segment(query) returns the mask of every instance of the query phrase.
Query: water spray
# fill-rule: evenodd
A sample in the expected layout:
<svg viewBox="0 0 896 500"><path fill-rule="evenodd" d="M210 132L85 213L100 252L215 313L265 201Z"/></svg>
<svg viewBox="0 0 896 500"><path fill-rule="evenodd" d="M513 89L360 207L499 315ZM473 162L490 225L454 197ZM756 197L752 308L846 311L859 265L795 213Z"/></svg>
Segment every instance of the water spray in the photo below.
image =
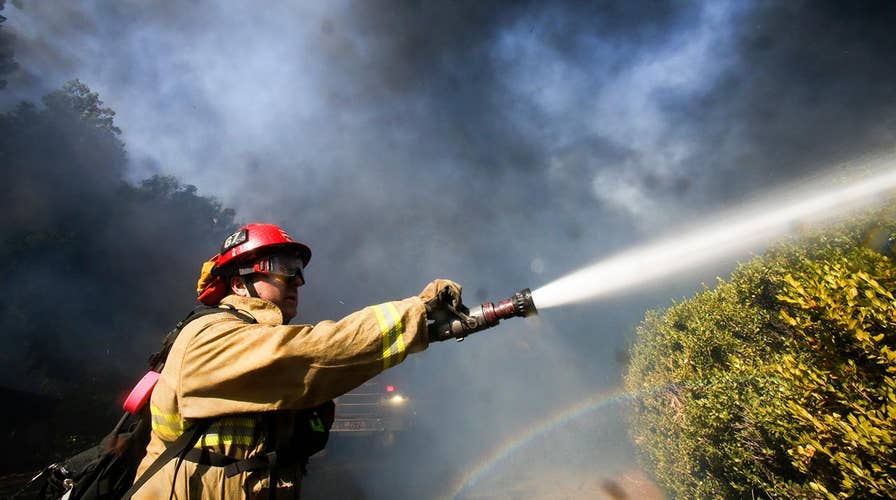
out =
<svg viewBox="0 0 896 500"><path fill-rule="evenodd" d="M447 313L436 318L428 327L431 340L461 339L468 335L497 325L501 320L516 316L526 317L538 314L536 307L543 309L599 298L705 264L773 240L792 231L794 223L819 222L858 208L874 204L896 188L896 154L879 158L876 162L865 163L864 167L877 172L850 184L824 179L813 189L789 190L785 198L767 199L756 205L723 215L714 222L665 240L642 246L605 259L531 291L527 288L495 304L487 302L467 310L456 310L449 306Z"/></svg>
<svg viewBox="0 0 896 500"><path fill-rule="evenodd" d="M451 309L449 317L435 322L429 325L429 335L431 339L443 340L449 338L455 338L462 341L467 335L499 325L500 320L515 317L528 317L538 314L529 288L525 288L515 293L511 297L500 301L496 304L490 302L486 302L472 308L465 312Z"/></svg>
<svg viewBox="0 0 896 500"><path fill-rule="evenodd" d="M715 222L655 243L641 246L602 260L538 288L533 293L533 300L542 309L590 300L609 295L718 260L772 241L792 232L795 224L807 222L817 223L881 201L883 196L896 189L896 154L862 166L879 172L849 184L826 179L814 188L789 190L783 198L767 199L752 207L746 207L718 218Z"/></svg>

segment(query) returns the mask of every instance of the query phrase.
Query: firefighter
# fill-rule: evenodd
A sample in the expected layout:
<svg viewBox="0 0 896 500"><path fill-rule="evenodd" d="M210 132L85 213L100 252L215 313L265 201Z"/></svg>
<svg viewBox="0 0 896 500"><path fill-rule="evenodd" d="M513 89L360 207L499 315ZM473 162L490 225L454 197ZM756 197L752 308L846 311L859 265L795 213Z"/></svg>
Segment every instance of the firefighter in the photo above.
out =
<svg viewBox="0 0 896 500"><path fill-rule="evenodd" d="M304 284L303 270L312 256L309 247L291 238L283 229L271 224L247 224L225 240L219 253L203 266L197 289L201 303L221 309L191 321L182 329L172 347L150 401L152 431L146 454L137 472L139 479L167 446L200 422L206 422L197 442L182 457L163 464L133 496L138 499L177 498L299 498L301 479L309 456L324 447L334 411L332 399L347 392L414 353L427 349L427 312L448 305L461 308L461 286L449 280L434 280L417 296L367 307L338 321L326 321L313 325L287 325L297 313L299 288Z"/></svg>

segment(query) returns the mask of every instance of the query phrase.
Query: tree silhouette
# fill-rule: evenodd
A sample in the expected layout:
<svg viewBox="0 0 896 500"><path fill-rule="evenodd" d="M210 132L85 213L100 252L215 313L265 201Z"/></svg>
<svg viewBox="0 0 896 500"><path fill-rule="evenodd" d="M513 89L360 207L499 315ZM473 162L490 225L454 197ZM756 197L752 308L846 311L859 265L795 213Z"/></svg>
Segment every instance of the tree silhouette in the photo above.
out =
<svg viewBox="0 0 896 500"><path fill-rule="evenodd" d="M85 444L82 438L107 431L116 411L116 401L145 367L145 358L158 347L162 336L195 304L195 280L201 264L234 227L234 212L171 177L155 176L136 185L126 182L127 155L112 111L82 82L75 80L43 98L43 106L25 102L0 117L0 148L6 196L0 198L0 272L8 286L6 295L0 306L0 330L5 347L0 354L0 385L16 393L40 393L59 402L59 414L7 423L10 440L34 453L31 462L42 462L61 449L59 443ZM16 467L30 461L16 456ZM36 421L46 426L35 432Z"/></svg>

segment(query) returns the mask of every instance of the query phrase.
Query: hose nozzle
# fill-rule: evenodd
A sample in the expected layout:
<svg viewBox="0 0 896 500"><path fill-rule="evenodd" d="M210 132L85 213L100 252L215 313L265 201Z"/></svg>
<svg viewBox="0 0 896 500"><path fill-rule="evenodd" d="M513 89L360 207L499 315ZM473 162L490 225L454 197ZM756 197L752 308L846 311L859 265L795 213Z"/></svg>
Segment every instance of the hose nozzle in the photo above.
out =
<svg viewBox="0 0 896 500"><path fill-rule="evenodd" d="M429 326L431 339L442 340L449 338L455 338L461 340L468 335L495 326L503 319L514 317L525 317L537 315L537 310L534 304L530 289L526 288L517 292L511 297L500 301L496 304L489 302L473 307L465 314L459 313L457 317L446 322L434 323Z"/></svg>
<svg viewBox="0 0 896 500"><path fill-rule="evenodd" d="M510 298L502 300L496 305L490 302L483 303L477 308L472 309L470 312L471 317L480 312L483 318L489 326L495 326L501 319L505 319L516 316L526 317L538 314L532 299L531 290L526 288L517 292Z"/></svg>

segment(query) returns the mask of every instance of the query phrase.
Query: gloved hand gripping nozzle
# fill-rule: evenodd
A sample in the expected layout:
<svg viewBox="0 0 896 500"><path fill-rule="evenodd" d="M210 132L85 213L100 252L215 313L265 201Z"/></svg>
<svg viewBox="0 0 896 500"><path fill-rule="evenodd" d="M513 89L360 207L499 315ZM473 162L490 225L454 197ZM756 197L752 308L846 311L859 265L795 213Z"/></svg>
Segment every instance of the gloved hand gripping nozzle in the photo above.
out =
<svg viewBox="0 0 896 500"><path fill-rule="evenodd" d="M461 341L468 335L497 325L501 320L516 316L525 317L536 315L537 310L532 299L531 291L526 288L517 292L510 298L499 301L497 305L490 302L487 302L469 309L465 307L456 308L446 303L444 308L439 311L433 311L429 318L431 322L428 326L429 341L440 341L455 338Z"/></svg>

